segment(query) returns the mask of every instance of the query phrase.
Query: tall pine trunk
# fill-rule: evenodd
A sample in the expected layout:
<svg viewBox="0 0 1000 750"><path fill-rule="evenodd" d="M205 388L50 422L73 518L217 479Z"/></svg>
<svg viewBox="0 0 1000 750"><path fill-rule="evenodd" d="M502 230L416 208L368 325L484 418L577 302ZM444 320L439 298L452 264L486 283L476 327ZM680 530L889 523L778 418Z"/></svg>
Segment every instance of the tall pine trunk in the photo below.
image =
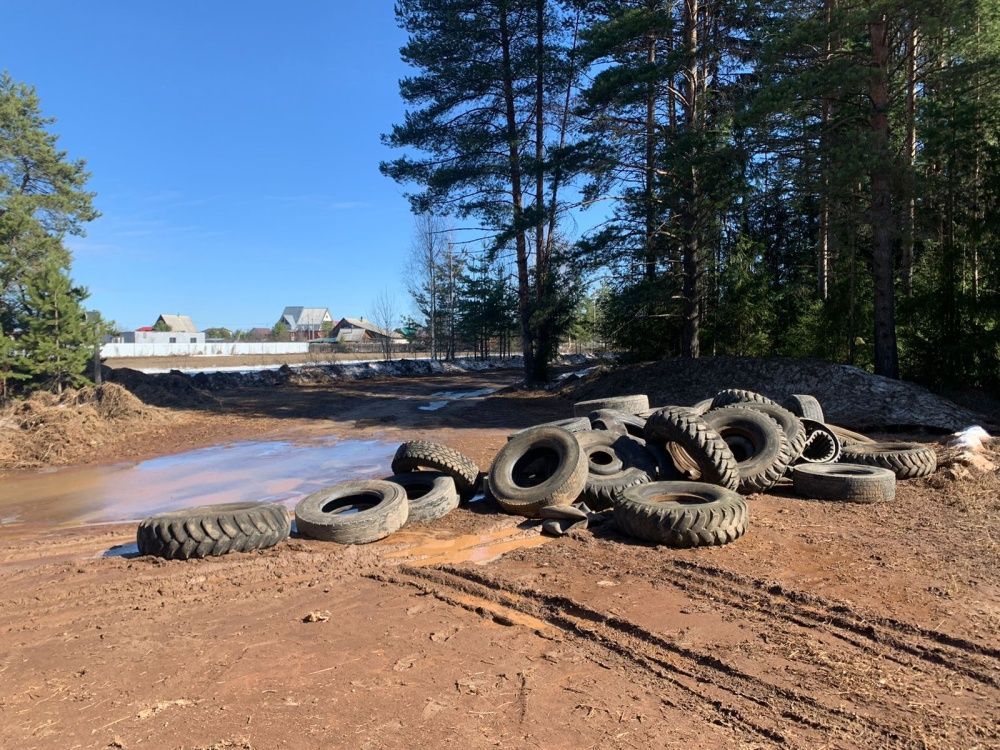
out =
<svg viewBox="0 0 1000 750"><path fill-rule="evenodd" d="M697 358L699 354L699 283L700 229L697 215L699 188L699 177L693 158L687 178L686 195L682 203L681 225L683 230L682 270L683 318L681 353L685 358ZM698 103L700 83L698 49L698 30L699 0L683 0L683 28L686 65L686 99L684 112L686 134L690 139L699 128L699 107Z"/></svg>

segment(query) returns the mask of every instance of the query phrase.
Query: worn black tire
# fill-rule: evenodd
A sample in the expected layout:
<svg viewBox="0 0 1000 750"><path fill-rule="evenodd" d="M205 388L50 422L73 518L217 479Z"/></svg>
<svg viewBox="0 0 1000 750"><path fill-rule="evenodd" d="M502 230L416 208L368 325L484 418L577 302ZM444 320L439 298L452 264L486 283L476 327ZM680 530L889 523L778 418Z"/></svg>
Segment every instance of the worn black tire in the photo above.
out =
<svg viewBox="0 0 1000 750"><path fill-rule="evenodd" d="M842 444L836 434L825 424L806 418L801 418L807 434L806 443L800 456L797 460L802 463L834 463L838 461L842 450Z"/></svg>
<svg viewBox="0 0 1000 750"><path fill-rule="evenodd" d="M826 425L840 440L843 446L855 444L873 444L878 441L865 435L834 424L826 423Z"/></svg>
<svg viewBox="0 0 1000 750"><path fill-rule="evenodd" d="M891 501L895 496L896 477L890 470L879 467L850 464L824 464L804 464L792 467L792 475L794 491L801 496L817 499L834 500L859 503L871 503Z"/></svg>
<svg viewBox="0 0 1000 750"><path fill-rule="evenodd" d="M709 411L713 406L714 398L707 398L693 404L690 408L698 414L702 415Z"/></svg>
<svg viewBox="0 0 1000 750"><path fill-rule="evenodd" d="M440 472L421 471L392 475L384 480L400 485L406 493L409 507L407 523L428 522L441 518L459 506L460 499L452 477Z"/></svg>
<svg viewBox="0 0 1000 750"><path fill-rule="evenodd" d="M840 462L882 467L893 472L897 479L911 479L932 475L937 469L937 457L932 447L918 443L898 442L879 442L870 444L854 444L844 447L841 452Z"/></svg>
<svg viewBox="0 0 1000 750"><path fill-rule="evenodd" d="M403 526L407 522L409 508L406 492L400 485L382 480L351 480L323 489L302 499L295 507L296 526L299 533L310 538L347 544L369 543L387 537ZM342 508L359 505L358 498L363 498L369 506L353 514L344 515L339 512Z"/></svg>
<svg viewBox="0 0 1000 750"><path fill-rule="evenodd" d="M678 548L723 545L736 540L746 532L749 520L748 508L745 500L734 492L717 486L696 482L655 482L629 488L617 495L614 512L615 518L621 530L630 536L646 541Z"/></svg>
<svg viewBox="0 0 1000 750"><path fill-rule="evenodd" d="M589 400L575 403L573 407L574 416L588 416L591 412L603 409L612 409L635 415L649 409L649 401L647 396L643 394L630 395Z"/></svg>
<svg viewBox="0 0 1000 750"><path fill-rule="evenodd" d="M798 417L813 420L817 422L825 422L824 414L821 406L818 400L814 397L810 395L798 394L794 394L785 399L783 406Z"/></svg>
<svg viewBox="0 0 1000 750"><path fill-rule="evenodd" d="M600 430L596 430L575 435L588 463L588 472L585 485L581 496L592 510L604 510L612 507L615 495L626 488L653 481L658 470L655 461L641 440Z"/></svg>
<svg viewBox="0 0 1000 750"><path fill-rule="evenodd" d="M801 420L782 406L772 403L748 402L724 408L746 408L756 410L774 419L781 427L788 442L792 463L800 456L805 446L807 436L805 428Z"/></svg>
<svg viewBox="0 0 1000 750"><path fill-rule="evenodd" d="M590 413L588 417L593 430L601 430L640 438L644 437L644 430L646 419L640 416L630 414L614 409L601 409Z"/></svg>
<svg viewBox="0 0 1000 750"><path fill-rule="evenodd" d="M647 441L663 444L676 443L698 467L701 482L718 485L734 491L739 485L739 473L735 457L723 438L700 417L686 407L664 407L650 416L647 421L645 431Z"/></svg>
<svg viewBox="0 0 1000 750"><path fill-rule="evenodd" d="M506 512L531 518L536 517L543 507L555 505L569 505L576 501L584 489L588 471L588 463L576 436L558 427L538 427L527 431L509 440L496 456L489 472L489 486L492 496Z"/></svg>
<svg viewBox="0 0 1000 750"><path fill-rule="evenodd" d="M586 417L572 417L574 418L563 419L531 426L510 434L508 440L529 430L539 427L559 427L571 433L577 433L591 430L592 426L590 420Z"/></svg>
<svg viewBox="0 0 1000 750"><path fill-rule="evenodd" d="M792 461L790 446L780 425L768 415L755 410L735 405L706 413L702 418L723 438L735 456L740 479L737 491L744 495L763 492L773 487L785 474Z"/></svg>
<svg viewBox="0 0 1000 750"><path fill-rule="evenodd" d="M735 404L755 403L770 404L776 404L775 401L761 394L751 391L743 389L724 389L716 394L712 400L710 409L716 409ZM697 406L702 406L700 401Z"/></svg>
<svg viewBox="0 0 1000 750"><path fill-rule="evenodd" d="M426 469L442 472L452 477L460 496L465 499L474 495L479 481L480 473L479 468L474 461L457 450L441 444L420 440L403 442L397 450L390 466L394 474L408 473Z"/></svg>
<svg viewBox="0 0 1000 750"><path fill-rule="evenodd" d="M675 464L673 459L667 449L663 446L655 442L642 440L646 449L653 458L657 467L656 481L680 481L684 480L684 476Z"/></svg>
<svg viewBox="0 0 1000 750"><path fill-rule="evenodd" d="M244 502L194 507L161 514L143 520L137 528L137 544L140 554L157 556L169 559L188 559L222 555L231 552L244 552L273 546L288 536L290 529L290 519L284 507L273 503L264 504Z"/></svg>

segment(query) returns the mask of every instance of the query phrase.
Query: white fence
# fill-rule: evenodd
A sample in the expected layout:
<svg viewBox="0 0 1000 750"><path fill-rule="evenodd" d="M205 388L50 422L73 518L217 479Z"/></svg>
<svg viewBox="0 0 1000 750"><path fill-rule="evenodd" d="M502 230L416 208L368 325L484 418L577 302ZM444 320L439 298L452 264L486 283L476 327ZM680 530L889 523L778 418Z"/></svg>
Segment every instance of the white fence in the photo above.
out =
<svg viewBox="0 0 1000 750"><path fill-rule="evenodd" d="M217 356L290 354L307 353L309 349L309 342L221 342L217 343L173 343L106 343L101 346L101 358L155 357L160 356Z"/></svg>

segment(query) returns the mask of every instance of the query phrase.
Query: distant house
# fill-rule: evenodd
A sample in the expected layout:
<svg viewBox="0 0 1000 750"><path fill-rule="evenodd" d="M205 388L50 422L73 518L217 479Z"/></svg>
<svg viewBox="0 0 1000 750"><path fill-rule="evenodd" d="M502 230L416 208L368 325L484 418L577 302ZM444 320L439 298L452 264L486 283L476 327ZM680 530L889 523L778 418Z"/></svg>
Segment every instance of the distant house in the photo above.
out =
<svg viewBox="0 0 1000 750"><path fill-rule="evenodd" d="M246 338L251 341L266 341L270 339L272 335L272 329L264 327L253 327L247 333Z"/></svg>
<svg viewBox="0 0 1000 750"><path fill-rule="evenodd" d="M285 308L277 324L287 326L292 340L301 340L308 341L323 337L333 327L333 320L328 308L291 306Z"/></svg>
<svg viewBox="0 0 1000 750"><path fill-rule="evenodd" d="M409 343L400 331L390 331L362 318L342 318L330 333L330 337L335 339L339 343L354 343L375 342L391 338L394 343L399 344Z"/></svg>
<svg viewBox="0 0 1000 750"><path fill-rule="evenodd" d="M153 330L160 331L167 331L177 333L197 333L198 329L191 318L185 315L161 314L157 319L153 326Z"/></svg>

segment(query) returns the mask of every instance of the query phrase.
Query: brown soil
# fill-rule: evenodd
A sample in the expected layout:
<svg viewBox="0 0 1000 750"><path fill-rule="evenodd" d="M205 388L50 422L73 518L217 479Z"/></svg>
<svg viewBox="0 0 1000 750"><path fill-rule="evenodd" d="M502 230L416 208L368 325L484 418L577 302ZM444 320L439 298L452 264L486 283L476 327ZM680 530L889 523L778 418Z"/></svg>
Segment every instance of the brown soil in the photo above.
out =
<svg viewBox="0 0 1000 750"><path fill-rule="evenodd" d="M460 509L433 524L407 529L375 545L346 547L296 538L264 552L201 561L175 562L99 555L134 539L133 525L62 527L25 524L0 528L0 747L194 748L409 747L1000 748L1000 596L998 532L1000 473L974 473L956 466L923 480L901 483L894 504L867 506L805 501L782 490L751 498L751 531L729 546L685 552L646 546L620 536L611 523L554 540L482 501ZM556 396L515 391L429 413L415 408L436 391L502 385L507 374L291 389L220 394L218 411L193 412L208 420L245 414L251 430L280 423L303 430L312 413L315 430L426 436L462 448L485 468L512 428L569 414L570 402Z"/></svg>

